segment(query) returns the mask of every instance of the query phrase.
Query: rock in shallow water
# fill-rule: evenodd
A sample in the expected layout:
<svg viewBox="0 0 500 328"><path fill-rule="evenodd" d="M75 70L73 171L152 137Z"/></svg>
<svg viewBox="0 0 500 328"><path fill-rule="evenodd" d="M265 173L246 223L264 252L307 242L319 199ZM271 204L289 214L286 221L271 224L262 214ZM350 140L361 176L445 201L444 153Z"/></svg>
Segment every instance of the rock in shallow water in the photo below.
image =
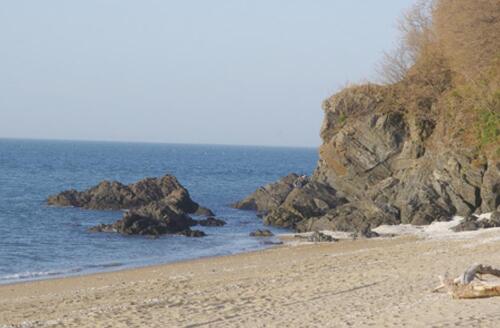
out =
<svg viewBox="0 0 500 328"><path fill-rule="evenodd" d="M198 220L197 222L200 226L217 227L223 226L227 223L223 220L219 219L209 216L211 217L205 218L207 219Z"/></svg>
<svg viewBox="0 0 500 328"><path fill-rule="evenodd" d="M49 196L47 200L48 205L59 206L68 206L81 207L91 209L105 210L134 209L156 202L161 202L173 205L186 213L201 215L213 215L212 211L206 208L202 207L191 199L189 193L178 181L175 176L169 175L158 178L146 178L132 184L126 185L116 181L103 181L96 186L90 188L84 191L78 191L73 189L62 192L56 195Z"/></svg>
<svg viewBox="0 0 500 328"><path fill-rule="evenodd" d="M189 229L182 231L177 234L182 235L188 237L203 237L207 235L202 231L198 230L194 230Z"/></svg>
<svg viewBox="0 0 500 328"><path fill-rule="evenodd" d="M251 232L249 235L253 237L270 237L275 235L269 230L267 229L260 230L262 229L258 229L258 230Z"/></svg>
<svg viewBox="0 0 500 328"><path fill-rule="evenodd" d="M129 209L123 215L121 219L112 224L103 224L90 228L90 232L114 232L126 235L141 235L156 236L164 234L179 234L190 237L200 237L206 235L201 231L193 230L189 228L199 223L191 218L188 214L201 214L214 215L211 211L199 205L191 199L187 190L171 174L160 178L147 178L129 185L124 185L118 182L111 182L105 181L94 187L82 192L74 190L69 190L54 196L50 196L47 201L49 205L64 206L73 206L94 209Z"/></svg>
<svg viewBox="0 0 500 328"><path fill-rule="evenodd" d="M185 231L190 231L190 227L196 225L196 221L172 205L158 202L146 205L137 209L130 210L124 213L122 218L114 223L108 225L102 224L90 229L93 232L115 232L127 235L151 235L174 234L180 233L184 235L190 235Z"/></svg>
<svg viewBox="0 0 500 328"><path fill-rule="evenodd" d="M262 187L257 190L246 198L232 205L235 208L245 210L254 210L263 213L267 212L280 206L289 194L295 187L296 181L300 178L299 175L292 173L276 182Z"/></svg>

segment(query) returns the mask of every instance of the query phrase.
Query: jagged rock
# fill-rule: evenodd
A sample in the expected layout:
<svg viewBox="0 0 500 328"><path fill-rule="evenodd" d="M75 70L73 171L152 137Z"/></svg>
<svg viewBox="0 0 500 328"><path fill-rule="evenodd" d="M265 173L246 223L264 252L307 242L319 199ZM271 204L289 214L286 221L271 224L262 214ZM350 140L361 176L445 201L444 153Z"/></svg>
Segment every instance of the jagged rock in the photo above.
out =
<svg viewBox="0 0 500 328"><path fill-rule="evenodd" d="M141 235L156 236L164 234L178 234L195 237L204 236L203 232L190 230L190 228L198 223L186 214L188 213L214 215L209 209L202 207L191 199L188 192L177 180L174 176L168 175L159 178L146 178L135 183L127 185L116 182L103 181L96 186L84 191L69 190L49 197L47 201L48 205L81 207L91 209L110 209L114 210L123 209L129 209L123 215L121 219L112 224L100 224L88 230L92 232L114 232L126 235Z"/></svg>
<svg viewBox="0 0 500 328"><path fill-rule="evenodd" d="M253 210L264 213L277 208L283 203L291 191L302 183L305 178L293 173L292 173L276 182L260 188L246 198L232 205L235 208L245 210Z"/></svg>
<svg viewBox="0 0 500 328"><path fill-rule="evenodd" d="M129 209L123 215L121 219L112 224L100 224L88 230L92 232L114 232L126 235L141 235L156 236L164 234L179 234L190 237L200 237L206 235L201 231L191 230L190 227L198 224L186 213L213 215L211 211L199 205L191 199L188 192L177 180L174 176L168 175L160 178L147 178L132 184L124 185L118 182L103 181L98 185L82 192L71 190L65 191L57 195L50 196L47 201L49 205L82 207L92 209Z"/></svg>
<svg viewBox="0 0 500 328"><path fill-rule="evenodd" d="M496 211L492 213L489 219L478 220L479 224L479 227L484 229L491 228L495 228L500 227L500 214Z"/></svg>
<svg viewBox="0 0 500 328"><path fill-rule="evenodd" d="M364 236L370 236L369 231L371 226L375 227L382 224L395 224L399 223L398 214L397 210L387 205L387 207L382 209L370 203L352 202L337 207L327 212L324 216L309 218L299 223L296 227L297 231L302 232L320 230L351 231Z"/></svg>
<svg viewBox="0 0 500 328"><path fill-rule="evenodd" d="M286 228L296 228L297 223L301 222L304 218L299 215L294 210L293 212L285 208L279 207L268 214L263 218L263 222L265 225L269 225Z"/></svg>
<svg viewBox="0 0 500 328"><path fill-rule="evenodd" d="M366 224L359 227L358 226L353 236L355 238L353 239L362 238L372 238L379 237L379 234L376 232L371 230L370 226L367 222Z"/></svg>
<svg viewBox="0 0 500 328"><path fill-rule="evenodd" d="M296 228L297 224L305 219L312 217L317 217L326 214L329 210L347 202L343 196L337 194L335 190L327 185L312 181L302 183L299 187L292 188L286 197L277 208L271 209L263 219L264 224L286 227Z"/></svg>
<svg viewBox="0 0 500 328"><path fill-rule="evenodd" d="M330 209L346 203L347 201L343 196L338 194L336 190L327 185L313 181L311 181L298 188L294 188L288 195L284 201L280 206L280 208L284 208L296 213L302 217L310 217L319 216L326 213Z"/></svg>
<svg viewBox="0 0 500 328"><path fill-rule="evenodd" d="M270 237L275 235L269 230L265 229L262 229L264 230L259 229L258 230L251 232L249 235L253 237Z"/></svg>
<svg viewBox="0 0 500 328"><path fill-rule="evenodd" d="M482 199L481 209L483 213L490 212L496 210L500 208L500 163L494 163L491 159L488 164L487 169L483 177L481 188L480 192Z"/></svg>
<svg viewBox="0 0 500 328"><path fill-rule="evenodd" d="M177 234L182 235L188 237L203 237L207 235L202 231L198 230L194 230L189 229L182 231Z"/></svg>
<svg viewBox="0 0 500 328"><path fill-rule="evenodd" d="M479 229L479 225L477 221L477 217L473 215L470 216L464 219L456 226L451 229L456 232L467 231L472 231L477 230Z"/></svg>
<svg viewBox="0 0 500 328"><path fill-rule="evenodd" d="M197 223L202 226L208 226L212 227L223 226L227 223L224 220L218 219L214 217L209 217L207 218L202 220L198 220Z"/></svg>
<svg viewBox="0 0 500 328"><path fill-rule="evenodd" d="M95 232L93 233L101 232L114 233L118 232L113 225L109 224L100 224L96 226L94 226L88 229L90 233L91 232Z"/></svg>
<svg viewBox="0 0 500 328"><path fill-rule="evenodd" d="M202 206L198 206L198 207L194 213L191 213L198 216L203 216L207 217L215 215L211 210L207 208Z"/></svg>
<svg viewBox="0 0 500 328"><path fill-rule="evenodd" d="M166 203L156 203L149 204L137 209L130 210L124 213L122 218L114 223L108 225L102 224L90 229L93 232L115 232L127 235L156 235L182 233L191 229L190 227L196 225L196 221L174 206Z"/></svg>
<svg viewBox="0 0 500 328"><path fill-rule="evenodd" d="M458 225L451 229L457 232L466 231L472 231L480 229L484 229L500 227L500 212L495 211L491 213L489 218L480 219L475 215L471 215L462 220Z"/></svg>
<svg viewBox="0 0 500 328"><path fill-rule="evenodd" d="M418 113L389 107L394 91L391 87L361 86L343 91L325 102L325 121L322 132L323 144L320 149L320 158L313 179L330 185L338 191L346 195L350 202L372 203L377 207L383 209L385 203L398 215L390 215L389 219L395 223L427 224L439 220L448 220L455 214L468 215L485 203L490 203L487 207L491 210L495 203L495 185L500 183L497 167L490 162L486 172L486 165L474 163L473 157L466 155L468 151L458 151L449 147L435 147L436 130L446 123L428 113L423 116ZM365 215L372 227L381 223L379 215L373 223L371 215ZM433 110L432 100L428 99L431 103L426 110ZM342 124L338 121L341 115L345 115ZM489 192L482 192L486 185Z"/></svg>
<svg viewBox="0 0 500 328"><path fill-rule="evenodd" d="M115 181L112 182L104 181L93 187L81 192L71 189L49 197L47 201L48 205L63 206L70 206L104 210L109 209L113 210L124 209L135 209L154 202L161 202L168 203L178 208L187 213L201 215L214 215L210 210L202 207L191 199L188 192L178 181L173 175L166 175L160 178L146 178L135 183L125 185Z"/></svg>
<svg viewBox="0 0 500 328"><path fill-rule="evenodd" d="M314 231L307 239L310 242L335 242L339 240L329 235L327 235L318 231Z"/></svg>
<svg viewBox="0 0 500 328"><path fill-rule="evenodd" d="M456 143L446 134L448 122L437 112L437 97L432 94L420 94L415 96L405 91L403 83L389 86L368 85L348 88L325 101L323 106L325 117L321 131L323 142L319 151L319 160L313 175L299 188L293 185L298 175L290 175L273 184L267 185L237 204L238 208L254 209L265 213L262 220L266 224L292 228L298 231L333 230L351 231L371 236L370 229L382 224L410 223L420 225L449 220L455 215L467 216L476 211L490 212L500 206L500 164L496 158L481 158L475 146L467 146Z"/></svg>
<svg viewBox="0 0 500 328"><path fill-rule="evenodd" d="M500 227L500 210L496 210L492 212L489 219L490 221L496 223L494 224L499 224Z"/></svg>

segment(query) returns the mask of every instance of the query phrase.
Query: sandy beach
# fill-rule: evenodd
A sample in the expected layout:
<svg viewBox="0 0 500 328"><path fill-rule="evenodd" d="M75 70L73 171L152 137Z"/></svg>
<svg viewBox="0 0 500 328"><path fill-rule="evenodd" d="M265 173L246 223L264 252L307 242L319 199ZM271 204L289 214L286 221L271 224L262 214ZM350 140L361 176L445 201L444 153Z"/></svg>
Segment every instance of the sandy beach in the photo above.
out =
<svg viewBox="0 0 500 328"><path fill-rule="evenodd" d="M457 327L497 327L500 319L500 298L468 300L455 300L445 293L430 293L438 283L438 275L448 272L455 277L471 264L477 262L500 266L500 229L491 229L480 232L471 232L433 238L411 236L366 240L350 240L324 244L290 244L261 251L230 256L210 258L131 270L0 286L0 327L285 327Z"/></svg>

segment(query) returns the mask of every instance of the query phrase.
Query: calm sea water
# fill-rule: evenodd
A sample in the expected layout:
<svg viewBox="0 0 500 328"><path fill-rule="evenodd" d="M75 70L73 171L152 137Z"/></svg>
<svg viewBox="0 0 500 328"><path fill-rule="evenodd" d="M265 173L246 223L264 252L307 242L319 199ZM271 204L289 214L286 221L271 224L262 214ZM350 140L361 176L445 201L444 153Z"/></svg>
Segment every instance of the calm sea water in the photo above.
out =
<svg viewBox="0 0 500 328"><path fill-rule="evenodd" d="M8 140L0 139L0 283L4 283L141 266L209 256L230 254L266 247L264 241L247 236L250 232L263 226L254 213L232 209L227 205L242 198L260 186L291 172L310 174L316 164L317 154L316 149L189 145L55 141ZM209 236L202 238L188 238L177 236L165 236L154 240L141 237L112 234L94 234L87 232L88 227L101 223L110 223L121 217L121 213L116 211L96 211L73 208L55 208L46 206L44 202L47 196L70 188L85 189L105 179L130 183L148 176L160 176L167 173L174 174L189 191L194 200L214 210L218 216L228 222L227 226L214 228L202 228ZM273 229L276 233L284 230Z"/></svg>

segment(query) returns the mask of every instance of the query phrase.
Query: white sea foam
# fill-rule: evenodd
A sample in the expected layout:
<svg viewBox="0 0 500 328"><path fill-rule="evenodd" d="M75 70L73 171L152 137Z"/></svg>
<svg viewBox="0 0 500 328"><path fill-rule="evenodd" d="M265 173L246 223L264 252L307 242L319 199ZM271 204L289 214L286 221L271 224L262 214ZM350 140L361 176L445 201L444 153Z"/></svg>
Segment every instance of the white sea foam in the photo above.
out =
<svg viewBox="0 0 500 328"><path fill-rule="evenodd" d="M73 271L35 271L33 272L27 271L25 272L11 274L0 276L0 282L4 282L20 280L28 280L47 277L68 274L72 272Z"/></svg>
<svg viewBox="0 0 500 328"><path fill-rule="evenodd" d="M29 271L14 273L12 274L0 275L0 284L5 283L9 283L19 281L35 280L53 277L62 276L66 276L73 275L85 272L91 272L100 271L111 268L116 267L123 266L123 263L117 262L112 262L110 263L96 264L86 265L81 267L58 270L44 271Z"/></svg>

